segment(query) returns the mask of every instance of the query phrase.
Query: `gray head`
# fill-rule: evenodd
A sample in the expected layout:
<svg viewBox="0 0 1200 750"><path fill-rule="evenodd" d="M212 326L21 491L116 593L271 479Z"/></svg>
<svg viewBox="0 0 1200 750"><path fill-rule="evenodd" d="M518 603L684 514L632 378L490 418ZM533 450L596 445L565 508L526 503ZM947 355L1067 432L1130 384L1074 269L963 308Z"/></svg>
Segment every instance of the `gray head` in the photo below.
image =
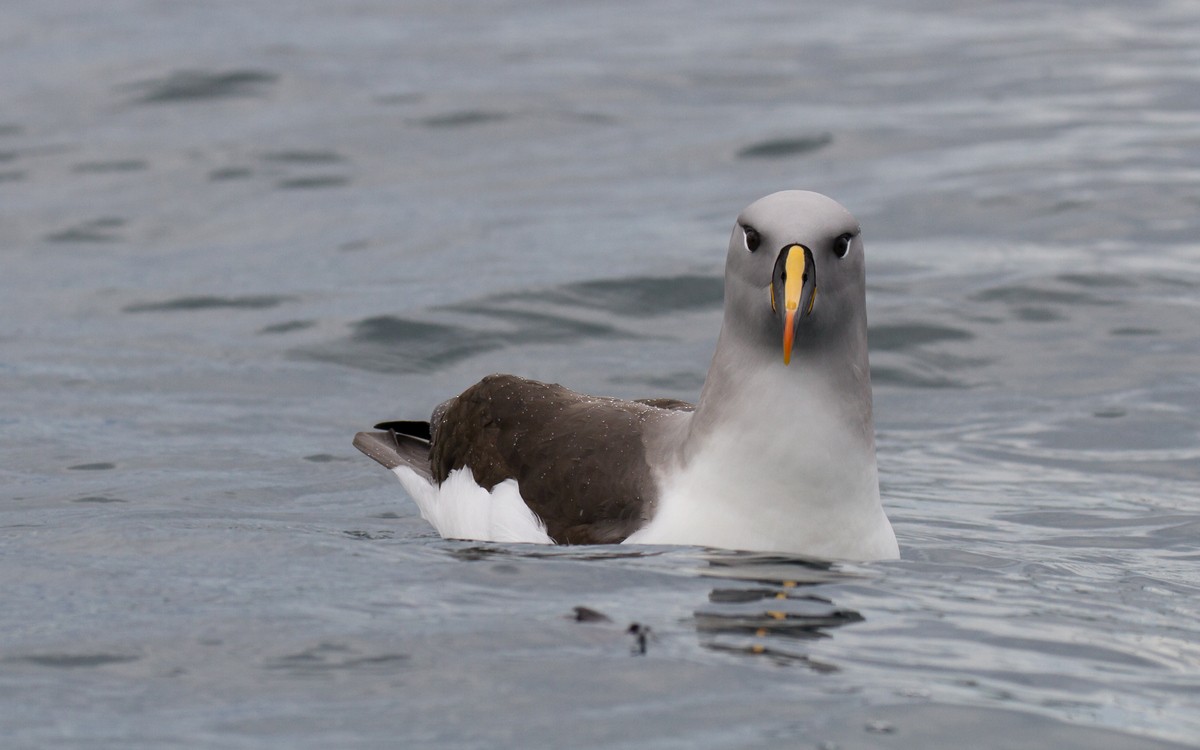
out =
<svg viewBox="0 0 1200 750"><path fill-rule="evenodd" d="M793 190L774 193L754 202L739 215L730 240L725 273L725 332L760 349L773 351L783 365L790 362L794 354L801 358L836 344L866 354L865 271L859 223L844 207L826 196L814 192Z"/></svg>

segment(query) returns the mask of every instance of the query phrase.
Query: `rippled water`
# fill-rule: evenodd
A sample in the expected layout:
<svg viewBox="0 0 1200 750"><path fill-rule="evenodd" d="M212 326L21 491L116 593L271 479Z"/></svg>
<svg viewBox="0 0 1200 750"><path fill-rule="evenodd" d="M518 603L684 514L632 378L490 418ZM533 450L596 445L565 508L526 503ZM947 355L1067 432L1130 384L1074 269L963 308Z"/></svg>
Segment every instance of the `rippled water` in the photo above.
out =
<svg viewBox="0 0 1200 750"><path fill-rule="evenodd" d="M1200 243L1200 14L1191 3L849 3L820 9L779 2L724 4L381 3L105 4L16 0L0 8L0 419L0 723L7 747L872 747L1147 747L1200 745ZM424 417L435 403L492 371L509 371L610 395L696 397L719 326L723 251L735 213L758 196L792 186L829 192L862 219L869 260L871 339L881 479L904 559L852 567L684 548L534 548L437 540L390 477L349 447L351 434L381 418Z"/></svg>

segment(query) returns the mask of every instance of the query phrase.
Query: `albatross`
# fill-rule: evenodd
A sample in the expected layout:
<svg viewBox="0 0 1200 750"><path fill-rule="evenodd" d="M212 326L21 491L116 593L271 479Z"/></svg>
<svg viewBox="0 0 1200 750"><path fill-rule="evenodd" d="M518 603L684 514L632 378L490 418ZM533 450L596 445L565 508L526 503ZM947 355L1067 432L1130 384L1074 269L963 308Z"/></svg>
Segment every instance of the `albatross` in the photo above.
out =
<svg viewBox="0 0 1200 750"><path fill-rule="evenodd" d="M863 245L858 221L836 201L815 192L788 190L759 199L739 214L729 242L724 279L724 316L715 352L696 405L672 399L625 400L593 396L512 375L491 375L435 408L429 421L390 421L356 435L353 445L395 474L427 519L444 538L555 544L610 543L684 545L797 554L831 560L873 560L899 557L897 541L881 503L877 475L867 339Z"/></svg>

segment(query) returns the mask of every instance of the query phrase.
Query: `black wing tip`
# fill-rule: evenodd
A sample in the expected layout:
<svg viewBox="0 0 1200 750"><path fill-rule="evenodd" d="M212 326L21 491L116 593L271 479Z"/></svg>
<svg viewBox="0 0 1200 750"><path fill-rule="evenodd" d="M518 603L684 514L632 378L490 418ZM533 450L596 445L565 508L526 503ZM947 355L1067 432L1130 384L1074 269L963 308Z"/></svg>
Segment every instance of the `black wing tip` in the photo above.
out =
<svg viewBox="0 0 1200 750"><path fill-rule="evenodd" d="M429 421L409 420L395 420L374 424L374 429L407 436L427 442L431 442L431 427Z"/></svg>
<svg viewBox="0 0 1200 750"><path fill-rule="evenodd" d="M426 479L432 481L432 474L429 462L429 442L413 437L391 431L385 432L363 432L356 433L352 444L363 453L390 471L402 465L412 469Z"/></svg>

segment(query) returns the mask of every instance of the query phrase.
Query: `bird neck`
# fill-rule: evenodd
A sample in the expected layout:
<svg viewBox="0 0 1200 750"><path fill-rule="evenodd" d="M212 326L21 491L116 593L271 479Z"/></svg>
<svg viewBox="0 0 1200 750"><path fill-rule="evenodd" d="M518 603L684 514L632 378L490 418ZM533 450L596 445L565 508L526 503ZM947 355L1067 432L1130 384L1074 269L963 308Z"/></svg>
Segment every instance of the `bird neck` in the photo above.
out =
<svg viewBox="0 0 1200 750"><path fill-rule="evenodd" d="M720 547L797 552L833 559L877 559L897 556L895 537L880 502L871 419L869 377L864 356L830 362L828 351L817 357L794 357L791 364L748 359L757 354L734 345L720 345L696 409L679 446L679 458L656 522L644 531L644 541L676 543L686 540Z"/></svg>
<svg viewBox="0 0 1200 750"><path fill-rule="evenodd" d="M744 336L727 336L724 327L684 444L684 461L716 433L731 430L747 439L747 452L767 460L783 460L787 466L806 462L805 456L796 454L801 447L815 444L836 445L874 464L874 433L869 368L865 343L850 342L844 347L796 351L790 364L785 366L777 351L765 352L761 346L746 346Z"/></svg>

